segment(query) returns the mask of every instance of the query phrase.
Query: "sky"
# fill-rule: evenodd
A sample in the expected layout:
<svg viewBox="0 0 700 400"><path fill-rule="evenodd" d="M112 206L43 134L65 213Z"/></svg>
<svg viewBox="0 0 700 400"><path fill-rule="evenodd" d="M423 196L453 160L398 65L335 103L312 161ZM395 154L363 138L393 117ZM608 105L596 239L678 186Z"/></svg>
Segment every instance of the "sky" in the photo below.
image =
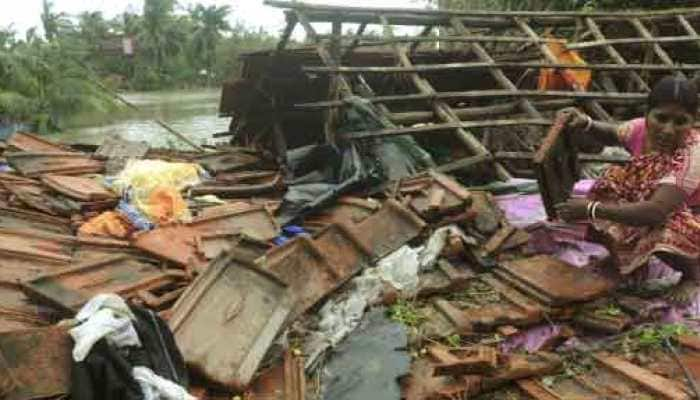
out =
<svg viewBox="0 0 700 400"><path fill-rule="evenodd" d="M257 27L261 26L270 32L278 32L284 27L285 23L282 10L263 5L263 0L179 0L180 7L184 10L189 4L200 3L207 5L228 5L232 6L231 23L239 21L250 27ZM0 27L12 26L17 32L21 34L31 27L41 27L40 17L42 0L0 0L2 12L0 12ZM57 12L65 12L72 17L84 11L102 11L106 18L110 18L123 12L128 11L140 13L143 5L143 0L53 0L54 8ZM304 0L309 3L379 7L422 7L419 0Z"/></svg>

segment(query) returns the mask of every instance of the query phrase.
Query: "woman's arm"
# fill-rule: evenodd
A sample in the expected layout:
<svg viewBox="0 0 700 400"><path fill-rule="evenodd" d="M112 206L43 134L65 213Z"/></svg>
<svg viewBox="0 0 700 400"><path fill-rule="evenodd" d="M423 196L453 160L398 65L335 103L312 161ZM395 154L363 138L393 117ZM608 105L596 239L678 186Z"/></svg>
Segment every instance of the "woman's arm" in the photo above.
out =
<svg viewBox="0 0 700 400"><path fill-rule="evenodd" d="M680 188L670 185L661 185L649 200L635 203L617 205L600 203L596 208L596 219L602 219L632 226L655 226L665 223L669 215L680 207L685 202L685 194ZM567 222L573 222L588 219L588 212L591 201L580 199L572 199L556 206L560 218Z"/></svg>
<svg viewBox="0 0 700 400"><path fill-rule="evenodd" d="M601 143L601 144L610 146L621 145L618 136L618 131L619 125L600 121L595 121L589 116L576 108L571 107L561 110L560 113L571 115L569 122L570 126L581 131L581 135L589 135L595 140Z"/></svg>
<svg viewBox="0 0 700 400"><path fill-rule="evenodd" d="M677 187L672 185L661 185L649 200L636 203L617 205L610 205L602 204L597 207L596 214L596 218L608 220L632 226L655 226L665 223L671 213L678 209L685 202L685 193Z"/></svg>

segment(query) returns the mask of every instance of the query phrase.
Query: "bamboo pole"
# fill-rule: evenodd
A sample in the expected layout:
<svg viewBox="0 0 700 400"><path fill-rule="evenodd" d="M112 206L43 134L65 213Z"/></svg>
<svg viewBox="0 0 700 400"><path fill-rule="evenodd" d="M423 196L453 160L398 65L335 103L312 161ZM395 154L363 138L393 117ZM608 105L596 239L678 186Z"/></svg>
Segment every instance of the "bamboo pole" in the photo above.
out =
<svg viewBox="0 0 700 400"><path fill-rule="evenodd" d="M641 102L647 98L647 93L623 93L589 92L548 91L530 90L479 90L475 91L451 92L440 92L433 94L415 94L397 95L379 96L367 98L368 101L375 103L400 103L404 102L441 99L475 99L498 98L524 98L528 99L535 98L563 98L585 100L601 100L601 99L632 102ZM323 101L317 102L296 104L295 107L302 109L321 109L329 107L341 107L345 105L344 101Z"/></svg>
<svg viewBox="0 0 700 400"><path fill-rule="evenodd" d="M614 61L621 66L629 66L629 65L622 55L611 45L606 45L605 50ZM602 31L592 18L586 18L585 22L590 31L597 40L604 40L606 39ZM631 78L637 85L639 89L646 91L651 91L648 85L636 71L631 70L629 74Z"/></svg>
<svg viewBox="0 0 700 400"><path fill-rule="evenodd" d="M659 58L665 65L670 66L674 65L675 63L664 49L657 43L652 43L651 45L654 51ZM649 31L644 25L638 17L629 19L630 22L640 34L643 38L648 39L654 39L653 35ZM682 72L679 73L685 77L685 74Z"/></svg>
<svg viewBox="0 0 700 400"><path fill-rule="evenodd" d="M199 152L205 152L204 148L195 143L183 134L177 131L160 119L156 117L157 118L151 118L151 120L173 135ZM94 79L93 81L97 87L98 87L106 93L118 100L134 111L141 112L141 109L124 98L124 97L107 87L102 83Z"/></svg>
<svg viewBox="0 0 700 400"><path fill-rule="evenodd" d="M379 40L364 36L342 36L342 39L348 40L352 39L355 44L352 46L363 47L381 47L395 44L408 43L452 42L471 43L475 42L480 43L548 43L552 42L559 43L566 43L566 40L553 38L542 38L535 40L527 37L509 36L486 36L476 35L464 36L450 35L448 36L439 36L431 37L427 36L409 37L395 37L391 39L385 39ZM320 39L332 39L334 35L320 35ZM427 26L432 29L434 26Z"/></svg>
<svg viewBox="0 0 700 400"><path fill-rule="evenodd" d="M463 142L468 149L477 155L486 155L490 154L489 150L477 139L458 124L460 120L446 103L442 101L436 101L432 104L437 117L444 122L448 123L455 124L454 129L459 140ZM411 79L421 94L431 95L437 93L429 82L416 73L410 73ZM394 51L401 66L408 67L414 66L408 56L408 50L398 44L394 44ZM388 21L384 16L379 16L384 28L384 36L388 39L392 39L392 31ZM500 179L508 180L512 177L503 166L496 164L495 168Z"/></svg>
<svg viewBox="0 0 700 400"><path fill-rule="evenodd" d="M353 74L376 73L392 74L396 73L425 72L457 70L512 69L567 69L613 71L625 72L630 71L653 71L657 72L676 71L693 71L700 70L700 64L679 64L669 65L647 64L574 64L538 62L497 62L475 62L413 65L412 67L394 66L337 66L333 67L319 66L306 66L302 68L305 72L316 73L342 73Z"/></svg>
<svg viewBox="0 0 700 400"><path fill-rule="evenodd" d="M605 39L593 41L573 43L567 43L566 48L570 50L578 50L594 48L613 45L654 44L666 43L667 44L694 42L700 41L700 36L694 35L687 35L683 36L678 36L643 38L627 38Z"/></svg>
<svg viewBox="0 0 700 400"><path fill-rule="evenodd" d="M415 127L394 128L371 131L352 132L344 133L343 137L350 140L357 140L393 136L410 135L432 133L447 131L453 131L456 129L465 129L488 128L531 125L529 126L550 126L554 122L549 119L507 119L503 120L464 121L460 122L449 122L438 124ZM476 154L479 155L490 154L487 150Z"/></svg>
<svg viewBox="0 0 700 400"><path fill-rule="evenodd" d="M624 18L674 17L678 14L689 14L700 15L700 7L668 9L664 10L611 12L579 11L502 11L480 10L438 10L379 7L352 7L311 4L297 1L265 0L263 4L274 7L289 9L298 9L315 12L334 13L371 13L375 15L380 14L405 14L454 17L452 16L519 17L529 18L538 17L546 18L551 17L560 17L578 18L585 17Z"/></svg>

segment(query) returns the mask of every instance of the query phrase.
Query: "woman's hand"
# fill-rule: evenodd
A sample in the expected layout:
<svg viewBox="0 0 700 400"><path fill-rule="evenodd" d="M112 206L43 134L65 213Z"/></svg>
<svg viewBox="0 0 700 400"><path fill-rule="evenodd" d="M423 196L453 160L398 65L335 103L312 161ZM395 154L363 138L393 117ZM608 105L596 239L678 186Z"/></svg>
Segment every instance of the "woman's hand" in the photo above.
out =
<svg viewBox="0 0 700 400"><path fill-rule="evenodd" d="M588 206L590 202L589 200L581 199L571 199L567 201L556 205L555 208L558 214L559 218L566 222L574 222L588 219Z"/></svg>
<svg viewBox="0 0 700 400"><path fill-rule="evenodd" d="M578 130L584 129L589 126L592 122L591 117L574 107L569 107L563 109L559 111L558 115L568 115L569 117L568 125L572 128Z"/></svg>

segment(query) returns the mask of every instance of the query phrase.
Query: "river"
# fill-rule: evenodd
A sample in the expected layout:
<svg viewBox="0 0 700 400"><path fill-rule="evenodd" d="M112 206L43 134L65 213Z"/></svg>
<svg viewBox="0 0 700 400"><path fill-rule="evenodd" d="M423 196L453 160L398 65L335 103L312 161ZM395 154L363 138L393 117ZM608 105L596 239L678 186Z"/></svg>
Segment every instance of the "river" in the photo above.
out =
<svg viewBox="0 0 700 400"><path fill-rule="evenodd" d="M159 118L175 129L198 143L213 143L213 133L227 131L230 118L218 118L218 110L220 91L216 89L197 90L137 93L128 93L123 95L126 99L141 109L137 112L124 107L112 113L89 113L77 115L65 122L66 127L61 133L50 135L49 138L66 143L100 144L106 136L115 135L131 141L146 141L152 147L188 149L187 145L153 122L153 118Z"/></svg>

